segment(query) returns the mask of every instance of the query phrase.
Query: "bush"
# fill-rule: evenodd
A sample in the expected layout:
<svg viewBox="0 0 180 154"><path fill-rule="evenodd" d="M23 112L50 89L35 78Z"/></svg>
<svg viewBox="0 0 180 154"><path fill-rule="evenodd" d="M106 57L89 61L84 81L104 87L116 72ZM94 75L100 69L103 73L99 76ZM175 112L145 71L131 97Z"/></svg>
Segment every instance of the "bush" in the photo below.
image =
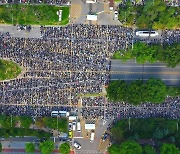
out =
<svg viewBox="0 0 180 154"><path fill-rule="evenodd" d="M35 144L31 143L26 143L25 146L25 151L28 152L35 152Z"/></svg>
<svg viewBox="0 0 180 154"><path fill-rule="evenodd" d="M68 142L61 144L59 148L59 150L60 154L69 154L70 152L70 146Z"/></svg>

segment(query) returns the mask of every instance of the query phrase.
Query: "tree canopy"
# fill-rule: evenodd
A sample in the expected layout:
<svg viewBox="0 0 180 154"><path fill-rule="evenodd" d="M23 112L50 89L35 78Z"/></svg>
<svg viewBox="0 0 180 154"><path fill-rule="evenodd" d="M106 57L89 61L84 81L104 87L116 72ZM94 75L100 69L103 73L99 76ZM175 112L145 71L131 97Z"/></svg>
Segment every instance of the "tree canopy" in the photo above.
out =
<svg viewBox="0 0 180 154"><path fill-rule="evenodd" d="M0 142L0 152L2 152L2 144Z"/></svg>
<svg viewBox="0 0 180 154"><path fill-rule="evenodd" d="M141 5L133 5L130 0L126 0L125 4L120 5L119 10L119 19L124 25L133 26L134 24L139 28L145 28L164 29L171 29L178 28L180 27L180 23L177 21L180 21L180 8L178 7L167 6L164 0L157 0L151 1L153 0L145 1L145 6Z"/></svg>
<svg viewBox="0 0 180 154"><path fill-rule="evenodd" d="M156 154L156 152L155 148L149 145L147 145L143 147L143 154Z"/></svg>
<svg viewBox="0 0 180 154"><path fill-rule="evenodd" d="M176 148L180 146L180 133L177 129L177 124L179 121L179 119L173 119L155 118L151 118L139 119L131 118L130 120L131 126L129 130L129 120L127 119L121 119L114 123L111 129L110 130L112 137L112 142L113 144L108 149L109 154L129 154L133 153L154 154L157 152L161 151L161 154L180 154L176 152L180 152L178 148ZM138 143L143 145L143 149L139 147ZM150 146L153 142L155 146Z"/></svg>
<svg viewBox="0 0 180 154"><path fill-rule="evenodd" d="M119 154L120 145L116 144L112 144L108 149L109 154Z"/></svg>
<svg viewBox="0 0 180 154"><path fill-rule="evenodd" d="M161 148L160 154L180 154L180 151L175 145L171 144L164 143Z"/></svg>
<svg viewBox="0 0 180 154"><path fill-rule="evenodd" d="M60 154L69 154L70 152L70 146L68 142L64 142L66 143L61 144L59 148L59 150Z"/></svg>
<svg viewBox="0 0 180 154"><path fill-rule="evenodd" d="M131 153L136 154L142 154L142 148L140 144L135 141L131 140L127 140L127 141L121 143L120 145L116 144L111 145L108 149L109 154L133 154Z"/></svg>
<svg viewBox="0 0 180 154"><path fill-rule="evenodd" d="M26 143L25 146L25 151L28 152L35 152L35 144L31 143Z"/></svg>
<svg viewBox="0 0 180 154"><path fill-rule="evenodd" d="M119 153L120 154L133 154L131 153L136 154L142 154L142 148L140 144L135 141L129 141L131 140L123 142L120 146Z"/></svg>
<svg viewBox="0 0 180 154"><path fill-rule="evenodd" d="M149 45L143 42L136 42L135 44L134 42L133 49L131 48L130 47L127 51L123 50L117 51L113 56L114 59L119 59L123 61L125 61L129 59L136 58L136 61L141 64L145 63L146 62L154 63L155 62L160 61L167 64L168 67L174 67L178 64L180 63L180 44L176 44L176 43L169 45L165 44L162 46L157 44L153 44Z"/></svg>
<svg viewBox="0 0 180 154"><path fill-rule="evenodd" d="M26 116L19 116L19 119L21 123L21 127L24 128L29 128L32 123L33 122L32 117Z"/></svg>
<svg viewBox="0 0 180 154"><path fill-rule="evenodd" d="M40 149L42 153L43 154L51 154L54 149L54 142L50 140L46 140L46 141L40 143Z"/></svg>
<svg viewBox="0 0 180 154"><path fill-rule="evenodd" d="M168 87L159 79L150 78L146 83L142 83L142 81L140 80L135 80L128 84L126 82L121 80L111 81L107 89L107 96L109 100L114 102L123 101L127 102L134 105L138 105L144 102L159 103L163 103L166 97L169 96L179 96L180 94L180 88L172 87Z"/></svg>

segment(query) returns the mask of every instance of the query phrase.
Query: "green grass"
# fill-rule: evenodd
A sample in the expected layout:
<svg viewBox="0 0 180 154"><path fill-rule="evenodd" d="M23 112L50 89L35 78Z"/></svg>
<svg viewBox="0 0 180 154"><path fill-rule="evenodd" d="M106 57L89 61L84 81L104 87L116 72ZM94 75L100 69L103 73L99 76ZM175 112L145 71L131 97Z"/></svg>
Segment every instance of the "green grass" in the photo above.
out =
<svg viewBox="0 0 180 154"><path fill-rule="evenodd" d="M122 57L119 52L120 51L116 51L112 57L112 59L121 59Z"/></svg>
<svg viewBox="0 0 180 154"><path fill-rule="evenodd" d="M43 5L32 5L15 4L11 5L0 5L0 23L7 24L22 24L29 25L27 24L34 25L66 25L69 21L69 8L68 6L64 7L55 6ZM62 13L62 21L60 22L58 21L59 19L57 12L59 10L63 10Z"/></svg>
<svg viewBox="0 0 180 154"><path fill-rule="evenodd" d="M16 77L21 73L21 68L18 66L19 65L11 61L3 60L0 59L0 80L12 79Z"/></svg>

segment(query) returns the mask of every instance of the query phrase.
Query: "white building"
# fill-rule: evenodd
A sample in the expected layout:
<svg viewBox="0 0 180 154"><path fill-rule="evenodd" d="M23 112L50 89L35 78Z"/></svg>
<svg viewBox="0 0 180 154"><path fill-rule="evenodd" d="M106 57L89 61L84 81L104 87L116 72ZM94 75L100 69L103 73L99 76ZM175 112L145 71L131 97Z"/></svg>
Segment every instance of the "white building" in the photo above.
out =
<svg viewBox="0 0 180 154"><path fill-rule="evenodd" d="M93 21L97 21L97 15L87 15L87 20Z"/></svg>
<svg viewBox="0 0 180 154"><path fill-rule="evenodd" d="M95 124L85 124L85 129L88 130L95 130Z"/></svg>

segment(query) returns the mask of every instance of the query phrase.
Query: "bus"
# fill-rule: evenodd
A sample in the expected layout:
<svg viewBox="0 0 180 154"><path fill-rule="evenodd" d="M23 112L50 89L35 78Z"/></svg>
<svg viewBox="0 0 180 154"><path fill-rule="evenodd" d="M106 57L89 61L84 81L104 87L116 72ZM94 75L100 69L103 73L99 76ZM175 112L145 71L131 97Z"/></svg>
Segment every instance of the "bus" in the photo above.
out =
<svg viewBox="0 0 180 154"><path fill-rule="evenodd" d="M59 115L59 111L52 111L51 114L52 117L57 117Z"/></svg>
<svg viewBox="0 0 180 154"><path fill-rule="evenodd" d="M136 31L135 35L136 33L136 36L145 37L150 37L148 36L153 37L158 36L158 32L154 31Z"/></svg>

